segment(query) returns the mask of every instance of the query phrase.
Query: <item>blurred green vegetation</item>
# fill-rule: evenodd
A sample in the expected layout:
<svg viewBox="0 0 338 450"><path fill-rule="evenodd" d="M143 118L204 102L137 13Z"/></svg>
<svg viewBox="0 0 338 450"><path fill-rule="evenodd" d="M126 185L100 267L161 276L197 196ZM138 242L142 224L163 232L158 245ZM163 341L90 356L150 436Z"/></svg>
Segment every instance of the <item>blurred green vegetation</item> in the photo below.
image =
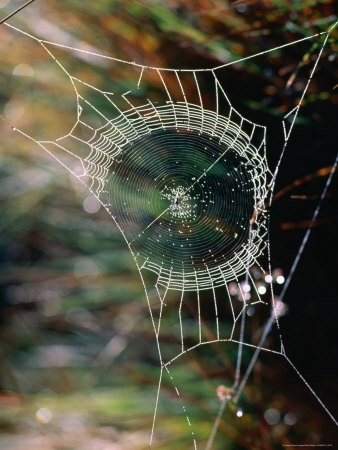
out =
<svg viewBox="0 0 338 450"><path fill-rule="evenodd" d="M91 195L40 149L1 122L0 183L1 218L0 223L1 292L0 447L6 449L148 449L159 371L158 358L143 289L131 257L118 231L102 208L90 215L82 205ZM326 30L335 22L334 1L235 1L214 0L122 1L38 0L9 21L30 33L57 42L65 42L77 47L87 45L93 50L150 66L187 68L212 67ZM284 361L266 353L258 361L240 403L245 415L240 420L231 401L223 417L213 449L279 449L290 443L335 443L335 429L324 412ZM329 407L334 408L335 375L330 369L328 357L334 349L334 329L333 302L331 244L335 217L332 212L336 197L332 189L321 217L326 220L314 230L314 237L292 290L293 317L284 319L292 356L302 355L298 362ZM74 121L75 104L72 90L56 66L38 46L0 25L0 113L19 127L35 136L54 137L64 134ZM291 107L302 91L319 45L317 41L233 65L223 76L233 102L250 119L275 127L275 121ZM282 168L278 189L333 162L334 108L338 101L334 88L335 76L336 42L332 34L306 98L289 151L291 156ZM230 385L233 381L236 345L215 344L190 353L171 368L202 447L206 442L219 406L216 389L219 384ZM272 209L272 235L273 265L289 269L304 230L298 223L311 217L315 202L295 203L286 195ZM164 377L155 436L154 449L192 449L191 434L169 379ZM88 62L60 50L59 54L77 76L101 88L114 86L115 91L128 91L131 69L103 63L98 59ZM167 354L177 354L179 330L174 325L179 300L173 294L168 300L170 313L163 325L167 339L162 345ZM281 133L269 135L268 158L272 167L280 153ZM319 196L323 183L322 177L316 177L305 186L305 192ZM280 411L281 419L274 427L267 423L263 413L270 407ZM0 0L1 18L22 4L16 1ZM186 311L185 330L193 330L194 315ZM212 338L214 324L211 316L203 332ZM289 412L295 415L297 421L291 427L284 419ZM250 361L252 351L244 348L243 367ZM284 222L296 224L291 232L280 231ZM226 331L232 326L226 315L220 326ZM323 258L319 269L314 270L314 258ZM147 87L156 93L156 84L149 80ZM289 96L281 89L290 80ZM252 324L253 331L260 329L261 320ZM27 74L15 75L20 69L22 63ZM203 88L207 95L213 91L206 83ZM206 311L213 299L204 298ZM300 335L304 338L303 347L296 342ZM313 351L304 352L306 340ZM276 343L271 336L269 343L273 349Z"/></svg>

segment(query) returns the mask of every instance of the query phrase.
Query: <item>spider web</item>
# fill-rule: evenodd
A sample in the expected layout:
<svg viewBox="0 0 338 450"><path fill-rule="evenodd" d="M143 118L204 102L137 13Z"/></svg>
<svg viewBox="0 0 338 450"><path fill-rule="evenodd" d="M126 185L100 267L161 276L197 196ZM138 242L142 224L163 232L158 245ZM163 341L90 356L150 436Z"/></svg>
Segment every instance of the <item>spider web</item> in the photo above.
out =
<svg viewBox="0 0 338 450"><path fill-rule="evenodd" d="M271 270L269 235L269 211L277 174L301 105L331 30L210 69L183 70L149 67L37 38L9 24L4 25L36 41L60 67L73 86L76 97L77 117L69 132L54 140L38 140L12 125L13 130L30 139L45 150L89 189L110 215L121 232L133 257L143 285L158 351L160 370L150 441L150 447L154 438L158 406L164 374L169 377L186 417L194 447L198 448L194 428L170 368L179 358L198 347L217 342L230 342L237 345L236 371L229 394L223 397L206 448L211 447L224 410L229 399L237 404L261 350L284 357L335 423L335 419L286 354L279 324L279 317L285 313L284 296L309 236L337 164L336 159L293 265L279 296L274 293L274 275ZM273 171L268 165L266 150L266 127L244 117L231 103L219 76L229 65L314 38L321 39L320 47L302 94L296 106L286 113L281 122L284 140L278 161ZM72 75L55 54L55 48L80 54L89 55L129 67L134 75L134 87L128 91L119 93L102 90ZM161 342L161 332L170 292L179 298L177 316L179 339L177 349L171 354L163 354ZM254 344L244 335L251 307L265 308L268 316L258 343ZM214 339L206 337L201 302L206 293L213 299L215 330ZM187 295L195 299L196 324L194 336L184 328L184 303ZM230 311L232 320L230 333L221 329L219 317L223 309ZM275 324L279 338L279 347L274 350L265 346L266 339ZM206 82L213 87L215 101L212 108L204 99L202 85ZM270 300L266 301L255 278L258 271L264 274ZM243 374L242 367L243 345L254 350L251 360ZM156 93L144 92L143 85L148 77L157 86Z"/></svg>

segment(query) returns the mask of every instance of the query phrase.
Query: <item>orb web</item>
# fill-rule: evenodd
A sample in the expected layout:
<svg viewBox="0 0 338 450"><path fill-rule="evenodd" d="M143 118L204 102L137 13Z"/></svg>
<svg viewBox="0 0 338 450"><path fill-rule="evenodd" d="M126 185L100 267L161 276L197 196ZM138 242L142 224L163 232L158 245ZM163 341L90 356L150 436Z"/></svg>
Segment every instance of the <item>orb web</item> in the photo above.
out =
<svg viewBox="0 0 338 450"><path fill-rule="evenodd" d="M214 285L222 285L243 273L248 263L248 251L250 265L265 246L260 234L265 227L264 215L253 223L252 236L249 249L248 238L250 221L258 204L263 204L266 194L266 184L267 162L251 142L250 138L236 123L196 106L189 108L196 114L214 116L218 121L218 126L212 130L204 129L195 130L186 124L187 112L179 105L169 105L150 118L143 114L139 121L147 133L141 133L122 148L108 178L107 186L109 203L116 217L123 218L119 222L139 264L160 276L158 283L169 288L190 290L207 289ZM163 121L163 116L177 118L171 127Z"/></svg>
<svg viewBox="0 0 338 450"><path fill-rule="evenodd" d="M217 70L227 67L230 63L211 69L186 70L153 68L39 39L7 24L10 28L34 40L45 49L71 81L76 94L77 118L69 133L53 141L38 140L13 126L14 130L39 145L89 188L109 213L122 233L135 261L143 285L159 355L160 372L149 445L153 440L162 380L166 374L178 398L182 402L182 398L171 373L171 366L177 359L199 346L217 342L232 342L238 346L234 379L230 389L234 406L238 402L259 354L263 350L285 358L333 421L337 423L333 416L287 356L280 331L279 318L286 310L283 298L299 260L338 162L336 158L310 225L279 297L274 296L267 227L267 207L271 202L276 176L300 107L329 35L329 31L301 39L241 60L251 58L316 37L323 38L299 102L281 120L284 138L279 159L273 172L269 171L265 151L265 127L251 122L233 108L216 74ZM131 91L113 97L114 93L103 91L71 75L49 49L50 45L124 64L139 71L133 92L137 94L143 76L148 73L159 82L160 87L154 99L135 106L128 96ZM165 299L169 289L181 292L178 310L179 350L174 354L165 358L161 349L161 324L166 306ZM262 297L268 290L270 298L270 316L263 326L259 342L256 335L249 343L245 339L246 316L252 316L252 305L269 306ZM198 336L195 340L187 339L181 310L188 290L196 296ZM200 290L209 291L214 303L216 331L213 337L203 335L203 318L199 294ZM205 107L198 77L206 74L211 75L216 100L215 109ZM266 249L267 260L264 293L260 294L254 279L257 260ZM230 332L223 331L219 325L219 309L228 303L233 322ZM209 437L206 448L210 450L228 398L224 396ZM275 324L279 337L279 347L276 351L265 347L266 338ZM78 85L85 86L100 97L100 107L96 107L78 90ZM254 352L243 375L241 371L243 345L252 348ZM146 285L144 272L153 272L157 276L152 290ZM184 88L183 75L190 78L190 87L194 86L198 98L189 98L191 91ZM174 94L167 86L168 75L173 75L179 88ZM154 291L160 303L157 316L150 301ZM185 407L182 403L195 448L197 447L191 422ZM231 290L235 290L241 307L234 307ZM219 303L219 287L223 287L226 294ZM243 411L239 407L236 417L242 417ZM227 105L221 113L221 101ZM108 108L102 108L103 101L107 102ZM165 287L161 293L158 286Z"/></svg>

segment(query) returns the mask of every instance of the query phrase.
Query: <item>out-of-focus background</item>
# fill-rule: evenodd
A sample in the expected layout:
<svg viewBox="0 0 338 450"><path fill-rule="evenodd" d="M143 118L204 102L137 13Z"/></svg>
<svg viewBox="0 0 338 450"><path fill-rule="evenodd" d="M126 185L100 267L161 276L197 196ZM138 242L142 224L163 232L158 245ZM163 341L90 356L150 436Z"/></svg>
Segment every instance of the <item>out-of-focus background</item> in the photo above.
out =
<svg viewBox="0 0 338 450"><path fill-rule="evenodd" d="M0 449L145 449L148 445L159 370L146 301L131 256L112 220L86 190L31 141L11 131L7 124L0 120L1 281L0 314ZM335 22L333 1L227 1L223 0L117 1L37 0L8 22L41 38L152 66L186 68L213 67L326 30ZM336 56L335 31L326 45L280 169L271 215L272 266L288 273L319 198L335 156ZM335 411L336 377L334 370L336 316L336 266L337 182L333 180L285 299L289 312L280 320L287 353L330 410ZM222 419L214 449L279 449L286 444L337 444L335 425L284 359L263 354L257 363L243 396L243 417L237 417L235 406L230 404ZM63 135L74 118L74 96L69 82L38 44L0 25L0 113L12 123L40 139ZM231 101L250 119L273 128L282 115L299 99L320 46L316 40L231 66L224 76ZM217 384L232 384L236 350L225 345L209 351L191 353L177 371L192 422L197 422L200 442L205 445L218 407ZM191 449L191 437L170 386L165 385L153 448L168 449ZM82 65L78 54L57 54L82 78L106 88L124 85L128 91L128 75L95 58ZM268 135L268 160L272 168L281 152L281 134ZM0 19L22 4L17 1L0 0ZM203 86L205 96L212 87ZM244 364L252 354L244 353Z"/></svg>

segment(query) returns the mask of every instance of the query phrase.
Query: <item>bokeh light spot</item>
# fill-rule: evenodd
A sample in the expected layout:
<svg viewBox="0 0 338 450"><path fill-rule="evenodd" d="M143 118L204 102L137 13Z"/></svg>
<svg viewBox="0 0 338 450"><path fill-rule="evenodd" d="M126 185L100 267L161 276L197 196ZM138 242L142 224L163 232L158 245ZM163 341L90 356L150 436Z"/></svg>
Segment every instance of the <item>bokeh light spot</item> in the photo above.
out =
<svg viewBox="0 0 338 450"><path fill-rule="evenodd" d="M37 410L35 416L38 422L42 424L46 424L50 422L52 418L52 414L50 410L47 408L44 407Z"/></svg>
<svg viewBox="0 0 338 450"><path fill-rule="evenodd" d="M277 409L273 408L268 408L264 413L264 417L266 421L269 425L275 425L279 423L280 419L280 413Z"/></svg>
<svg viewBox="0 0 338 450"><path fill-rule="evenodd" d="M93 196L89 196L85 198L83 202L83 207L85 211L92 214L97 213L100 209L101 205L97 198Z"/></svg>
<svg viewBox="0 0 338 450"><path fill-rule="evenodd" d="M240 408L239 408L236 413L237 417L241 418L243 415L243 410Z"/></svg>
<svg viewBox="0 0 338 450"><path fill-rule="evenodd" d="M30 77L34 76L34 71L32 67L30 65L22 63L23 64L18 64L13 70L13 75L20 76L30 76Z"/></svg>

